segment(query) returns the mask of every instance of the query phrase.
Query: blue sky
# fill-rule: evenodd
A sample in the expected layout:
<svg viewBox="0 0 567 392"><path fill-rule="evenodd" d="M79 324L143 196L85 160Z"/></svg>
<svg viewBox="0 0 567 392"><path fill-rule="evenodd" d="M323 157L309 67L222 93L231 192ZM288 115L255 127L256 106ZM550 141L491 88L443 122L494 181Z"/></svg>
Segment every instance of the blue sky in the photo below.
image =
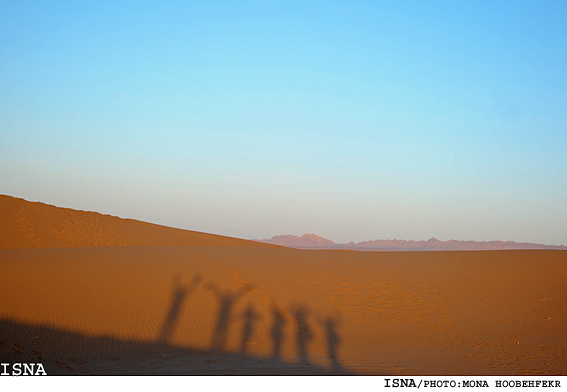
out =
<svg viewBox="0 0 567 392"><path fill-rule="evenodd" d="M279 234L315 233L338 242L378 239L509 240L567 245L567 3L559 1L473 2L364 2L171 1L166 3L146 1L78 2L0 1L0 193L30 200L144 220L177 227L244 238L267 238Z"/></svg>

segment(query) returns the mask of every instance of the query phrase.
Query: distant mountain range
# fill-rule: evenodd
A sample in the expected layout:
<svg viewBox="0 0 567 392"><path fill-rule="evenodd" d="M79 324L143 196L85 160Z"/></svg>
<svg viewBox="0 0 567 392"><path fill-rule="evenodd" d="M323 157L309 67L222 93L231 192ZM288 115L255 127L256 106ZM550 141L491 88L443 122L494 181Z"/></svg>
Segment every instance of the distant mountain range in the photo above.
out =
<svg viewBox="0 0 567 392"><path fill-rule="evenodd" d="M344 244L339 244L314 234L305 234L300 237L291 235L283 235L275 236L270 239L257 240L257 241L271 244L294 248L307 249L342 249L376 251L444 251L467 250L497 250L534 249L567 250L567 246L559 246L529 243L519 243L512 241L485 241L481 242L475 241L460 241L456 240L442 241L432 238L426 241L400 240L383 240L365 241L357 243L351 242Z"/></svg>

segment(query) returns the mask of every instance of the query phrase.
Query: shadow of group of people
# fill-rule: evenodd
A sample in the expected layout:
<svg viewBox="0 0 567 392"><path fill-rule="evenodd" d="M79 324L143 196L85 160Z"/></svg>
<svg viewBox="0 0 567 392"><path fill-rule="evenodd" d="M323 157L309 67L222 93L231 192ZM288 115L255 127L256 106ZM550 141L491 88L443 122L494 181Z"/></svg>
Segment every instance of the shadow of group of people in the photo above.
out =
<svg viewBox="0 0 567 392"><path fill-rule="evenodd" d="M242 333L240 341L240 353L244 355L248 353L255 331L255 323L262 319L262 315L258 313L252 303L248 304L244 311L238 315L233 315L235 306L245 295L253 290L252 286L248 284L236 290L222 290L214 283L208 283L204 287L216 297L218 304L218 309L216 321L211 340L210 349L217 352L226 352L230 327L234 320L243 319ZM187 299L196 289L202 280L201 275L196 275L189 284L182 285L180 276L176 275L173 279L172 286L172 296L169 310L158 335L158 342L169 344L177 326L183 305ZM299 365L310 365L309 354L309 347L314 338L312 330L308 322L311 311L306 305L295 305L290 308L291 315L296 325L295 342ZM331 367L335 371L340 371L341 367L338 355L338 348L340 341L337 329L340 318L328 316L323 319L316 317L317 323L323 327L326 337L326 344ZM284 310L275 303L271 303L273 325L271 326L272 357L281 360L283 356L283 345L285 338L285 328L289 318Z"/></svg>
<svg viewBox="0 0 567 392"><path fill-rule="evenodd" d="M310 311L306 306L300 305L294 307L292 311L297 323L297 329L296 342L299 359L299 364L309 365L308 346L313 337L311 330L307 321ZM341 367L338 356L338 347L340 342L340 338L336 330L340 319L337 317L328 316L324 319L316 318L317 322L325 329L326 343L328 353L328 357L334 370L340 370Z"/></svg>

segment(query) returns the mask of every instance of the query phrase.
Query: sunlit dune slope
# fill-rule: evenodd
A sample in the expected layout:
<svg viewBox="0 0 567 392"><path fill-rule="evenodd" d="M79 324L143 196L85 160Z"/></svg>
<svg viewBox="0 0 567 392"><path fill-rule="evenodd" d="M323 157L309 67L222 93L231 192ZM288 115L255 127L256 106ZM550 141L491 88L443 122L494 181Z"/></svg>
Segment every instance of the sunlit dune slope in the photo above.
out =
<svg viewBox="0 0 567 392"><path fill-rule="evenodd" d="M124 219L95 212L89 212L57 207L37 202L29 202L25 200L4 195L0 195L0 249L46 248L69 247L120 246L198 245L247 246L255 246L264 247L268 245L261 243L199 232L178 229L152 224L130 219Z"/></svg>
<svg viewBox="0 0 567 392"><path fill-rule="evenodd" d="M399 252L310 251L281 248L188 246L182 247L119 247L0 250L0 358L4 361L44 361L52 373L128 373L150 371L149 360L161 369L200 374L248 374L250 358L268 374L277 374L283 363L295 364L310 374L310 365L340 373L344 371L373 374L567 374L567 294L563 286L567 278L567 253L561 251ZM229 354L249 359L221 365ZM188 351L179 354L179 350L190 350L206 355L199 360Z"/></svg>

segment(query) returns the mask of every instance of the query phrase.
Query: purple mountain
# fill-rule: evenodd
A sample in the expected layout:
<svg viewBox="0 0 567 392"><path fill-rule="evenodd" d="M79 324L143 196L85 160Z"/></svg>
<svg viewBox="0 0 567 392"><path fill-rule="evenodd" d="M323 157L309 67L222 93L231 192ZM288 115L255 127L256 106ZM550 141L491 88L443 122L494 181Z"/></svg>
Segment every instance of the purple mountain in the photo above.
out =
<svg viewBox="0 0 567 392"><path fill-rule="evenodd" d="M305 234L300 237L291 235L283 235L275 236L270 239L257 240L256 241L293 248L310 249L344 249L378 251L432 251L477 250L493 250L536 249L567 250L567 246L560 246L529 243L519 243L512 241L462 241L456 240L442 241L432 238L426 241L400 240L383 240L365 241L357 243L351 242L344 244L339 244L314 234Z"/></svg>

